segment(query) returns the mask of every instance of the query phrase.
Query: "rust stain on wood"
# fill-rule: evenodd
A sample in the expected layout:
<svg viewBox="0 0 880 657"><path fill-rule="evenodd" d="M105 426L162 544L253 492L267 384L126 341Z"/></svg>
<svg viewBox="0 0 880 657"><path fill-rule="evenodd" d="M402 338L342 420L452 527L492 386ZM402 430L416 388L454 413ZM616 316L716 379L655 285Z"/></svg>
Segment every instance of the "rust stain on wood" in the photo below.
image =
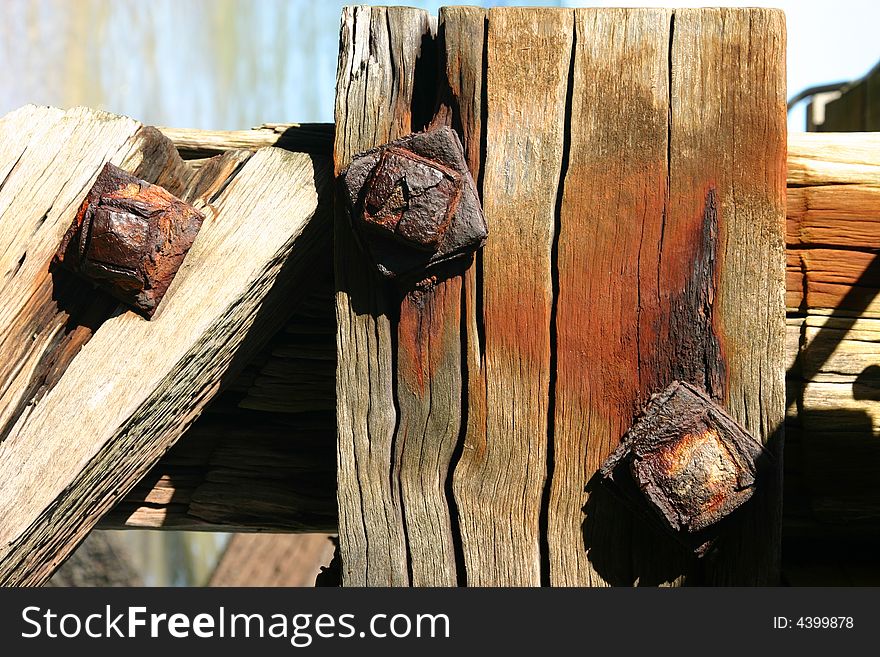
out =
<svg viewBox="0 0 880 657"><path fill-rule="evenodd" d="M398 324L398 363L400 376L407 381L412 390L424 394L431 384L435 375L441 368L448 355L441 349L444 335L450 328L448 312L457 291L460 296L460 285L451 285L447 283L431 287L429 290L414 290L407 294L400 307L400 314Z"/></svg>
<svg viewBox="0 0 880 657"><path fill-rule="evenodd" d="M634 415L658 386L654 381L661 376L669 323L665 295L682 286L689 263L680 261L664 262L673 230L663 231L662 220L666 205L666 160L643 161L622 171L609 171L602 163L579 163L570 167L566 182L566 199L559 250L560 270L559 312L556 324L558 349L557 390L564 390L561 422L581 423L588 427L588 445L584 474L588 479L616 445ZM678 265L674 280L669 280L673 262ZM625 218L616 214L619 207L628 210Z"/></svg>
<svg viewBox="0 0 880 657"><path fill-rule="evenodd" d="M690 231L686 228L678 235L683 238L683 244L670 250L664 245L660 261L667 265L666 274L672 287L666 311L669 315L668 323L658 337L661 357L646 392L652 393L673 379L693 383L703 388L715 399L723 401L726 390L727 377L721 329L715 310L719 284L718 273L721 268L719 243L722 227L714 183L709 183L703 195L702 214L694 218ZM684 278L679 288L675 282ZM669 255L678 260L670 262ZM669 236L674 240L679 236Z"/></svg>

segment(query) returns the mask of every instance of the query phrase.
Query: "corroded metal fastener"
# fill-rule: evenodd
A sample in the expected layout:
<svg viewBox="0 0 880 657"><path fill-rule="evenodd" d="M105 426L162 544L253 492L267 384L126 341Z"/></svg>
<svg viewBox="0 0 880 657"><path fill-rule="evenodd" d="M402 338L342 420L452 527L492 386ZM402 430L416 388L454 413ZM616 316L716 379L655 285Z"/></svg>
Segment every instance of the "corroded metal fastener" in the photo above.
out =
<svg viewBox="0 0 880 657"><path fill-rule="evenodd" d="M705 553L714 539L713 526L751 498L757 487L759 474L771 458L768 452L719 406L702 391L687 383L676 382L651 399L645 411L623 438L619 446L603 465L600 472L613 489L632 501L641 492L643 500L667 528L699 554Z"/></svg>
<svg viewBox="0 0 880 657"><path fill-rule="evenodd" d="M467 168L460 140L451 128L441 127L425 132L417 133L357 155L341 177L352 222L361 244L384 276L391 278L413 274L421 274L434 265L469 253L485 244L487 230L475 184Z"/></svg>
<svg viewBox="0 0 880 657"><path fill-rule="evenodd" d="M95 284L146 317L152 317L191 246L202 224L203 216L199 211L172 195L163 188L139 179L108 162L101 171L61 242L54 261Z"/></svg>

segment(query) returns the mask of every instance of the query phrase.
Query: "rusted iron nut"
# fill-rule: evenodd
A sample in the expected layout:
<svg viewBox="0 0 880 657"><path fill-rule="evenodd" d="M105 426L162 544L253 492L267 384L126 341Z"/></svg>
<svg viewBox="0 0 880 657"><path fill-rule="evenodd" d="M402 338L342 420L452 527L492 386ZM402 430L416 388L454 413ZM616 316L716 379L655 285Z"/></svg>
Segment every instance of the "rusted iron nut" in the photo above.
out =
<svg viewBox="0 0 880 657"><path fill-rule="evenodd" d="M341 176L352 222L362 246L374 262L382 275L391 278L413 274L421 274L434 265L469 253L483 245L488 234L475 184L467 168L460 140L452 128L443 127L414 134L355 156L350 166Z"/></svg>
<svg viewBox="0 0 880 657"><path fill-rule="evenodd" d="M202 224L203 216L198 210L175 197L163 188L139 179L108 162L101 171L65 235L53 261L92 282L148 319L152 317L190 248Z"/></svg>
<svg viewBox="0 0 880 657"><path fill-rule="evenodd" d="M623 438L619 446L601 468L601 475L613 484L623 484L627 476L632 478L647 503L667 528L680 537L699 555L707 550L714 537L706 531L750 499L756 490L759 471L770 461L769 453L717 404L702 391L687 383L676 382L651 399L645 411Z"/></svg>

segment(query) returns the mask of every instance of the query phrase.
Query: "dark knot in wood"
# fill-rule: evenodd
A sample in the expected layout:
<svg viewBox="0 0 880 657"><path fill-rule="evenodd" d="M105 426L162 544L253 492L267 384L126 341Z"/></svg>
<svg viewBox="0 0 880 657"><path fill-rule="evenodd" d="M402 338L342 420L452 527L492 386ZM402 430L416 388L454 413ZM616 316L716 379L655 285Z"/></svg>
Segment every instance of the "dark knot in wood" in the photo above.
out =
<svg viewBox="0 0 880 657"><path fill-rule="evenodd" d="M108 162L101 171L61 242L54 261L100 287L147 318L152 317L190 248L202 224L203 216L199 211L171 194L163 188L139 179Z"/></svg>
<svg viewBox="0 0 880 657"><path fill-rule="evenodd" d="M751 498L757 487L760 472L770 459L769 453L717 404L702 391L687 383L675 382L651 399L645 411L623 438L619 446L601 467L601 475L613 489L638 507L646 502L654 517L698 554L706 553L717 534L711 528Z"/></svg>
<svg viewBox="0 0 880 657"><path fill-rule="evenodd" d="M439 263L468 254L484 244L487 231L475 184L467 168L461 143L454 131L445 126L425 132L414 134L357 155L341 177L351 218L360 243L383 275L390 278L413 274L422 279L428 269Z"/></svg>

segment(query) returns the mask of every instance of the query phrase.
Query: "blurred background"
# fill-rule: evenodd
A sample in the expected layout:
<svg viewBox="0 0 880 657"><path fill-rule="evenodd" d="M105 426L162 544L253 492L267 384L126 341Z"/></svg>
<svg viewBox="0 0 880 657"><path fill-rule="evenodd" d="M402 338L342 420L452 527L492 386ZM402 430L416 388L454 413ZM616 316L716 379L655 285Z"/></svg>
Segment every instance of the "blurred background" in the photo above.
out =
<svg viewBox="0 0 880 657"><path fill-rule="evenodd" d="M344 2L335 0L111 0L4 0L0 5L0 115L27 103L61 106L87 105L130 116L148 124L211 129L240 129L267 122L295 122L332 121L339 14ZM447 2L414 0L407 3L436 13L440 6L454 4L493 6L512 4L563 6L675 6L738 5L779 7L786 11L788 26L788 88L790 97L807 87L862 77L880 57L880 41L876 36L880 7L874 0L823 2L804 0L747 0L743 2L688 0L612 2L602 1ZM802 106L791 113L791 129L802 130L805 122Z"/></svg>
<svg viewBox="0 0 880 657"><path fill-rule="evenodd" d="M205 129L242 129L263 123L332 122L340 8L345 3L334 0L4 0L0 5L0 115L27 103L64 107L86 105L130 116L146 124ZM468 2L485 6L516 4L559 6L671 6L738 5L779 7L786 11L788 28L788 97L809 87L861 78L880 58L880 41L876 37L880 16L880 2L840 0L833 3L792 0L729 2L674 0L670 2L610 2L599 0L584 2L528 0L524 2ZM93 538L94 549L115 563L129 582L150 585L200 585L207 582L228 539L226 535L131 531ZM790 112L790 130L800 131L806 126L803 101ZM407 3L436 13L440 6L458 3L432 1ZM63 583L76 583L69 573Z"/></svg>

